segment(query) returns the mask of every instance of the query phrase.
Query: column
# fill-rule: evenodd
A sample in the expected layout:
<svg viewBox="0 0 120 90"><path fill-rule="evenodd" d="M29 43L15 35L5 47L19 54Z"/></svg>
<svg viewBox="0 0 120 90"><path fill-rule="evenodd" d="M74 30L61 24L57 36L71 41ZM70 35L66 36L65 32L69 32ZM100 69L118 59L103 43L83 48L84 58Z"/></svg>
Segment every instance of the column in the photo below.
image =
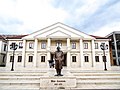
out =
<svg viewBox="0 0 120 90"><path fill-rule="evenodd" d="M51 40L49 37L47 40L47 59L48 60L49 60L51 59L50 52ZM47 65L49 68L49 65L48 61L47 61Z"/></svg>
<svg viewBox="0 0 120 90"><path fill-rule="evenodd" d="M67 38L67 49L70 50L70 38Z"/></svg>
<svg viewBox="0 0 120 90"><path fill-rule="evenodd" d="M116 40L115 33L113 33L114 44L115 48L116 60L116 64L119 65L118 57L117 48Z"/></svg>
<svg viewBox="0 0 120 90"><path fill-rule="evenodd" d="M67 66L69 69L71 61L70 54L70 38L67 38Z"/></svg>
<svg viewBox="0 0 120 90"><path fill-rule="evenodd" d="M93 39L92 42L92 67L95 67L95 44Z"/></svg>
<svg viewBox="0 0 120 90"><path fill-rule="evenodd" d="M83 67L84 60L83 53L83 41L84 40L80 39L80 55L81 67Z"/></svg>
<svg viewBox="0 0 120 90"><path fill-rule="evenodd" d="M38 45L38 39L35 39L34 50L34 61L33 59L34 67L38 66L37 65L37 51L38 47L37 49Z"/></svg>
<svg viewBox="0 0 120 90"><path fill-rule="evenodd" d="M25 67L25 61L26 59L25 60L26 56L25 54L27 53L25 53L26 49L26 40L23 40L23 44L22 57L22 66Z"/></svg>

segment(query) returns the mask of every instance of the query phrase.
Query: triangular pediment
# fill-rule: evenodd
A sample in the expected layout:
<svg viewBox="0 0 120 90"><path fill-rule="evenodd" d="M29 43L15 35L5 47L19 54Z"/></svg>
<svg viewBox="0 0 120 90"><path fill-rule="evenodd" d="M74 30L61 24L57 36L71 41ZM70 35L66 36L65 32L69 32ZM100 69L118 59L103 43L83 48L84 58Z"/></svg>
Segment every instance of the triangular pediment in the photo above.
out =
<svg viewBox="0 0 120 90"><path fill-rule="evenodd" d="M32 39L39 38L37 39L44 38L49 38L47 37L52 38L68 38L66 37L73 38L78 38L89 39L93 39L95 38L82 32L73 28L68 26L61 23L57 23L55 24L54 24L50 26L35 32L23 38L24 39Z"/></svg>
<svg viewBox="0 0 120 90"><path fill-rule="evenodd" d="M48 35L47 37L54 37L52 38L59 37L72 37L70 35L63 32L59 30L59 31L54 32Z"/></svg>

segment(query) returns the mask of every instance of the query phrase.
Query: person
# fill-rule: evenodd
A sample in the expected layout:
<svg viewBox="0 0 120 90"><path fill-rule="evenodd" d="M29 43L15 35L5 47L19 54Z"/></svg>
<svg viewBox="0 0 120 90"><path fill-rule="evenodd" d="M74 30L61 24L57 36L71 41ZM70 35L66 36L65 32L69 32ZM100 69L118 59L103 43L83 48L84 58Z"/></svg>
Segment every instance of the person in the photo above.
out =
<svg viewBox="0 0 120 90"><path fill-rule="evenodd" d="M64 59L64 55L62 51L61 52L59 45L57 48L57 51L55 51L55 57L54 55L55 59L55 67L57 74L54 76L64 76L61 74L62 64Z"/></svg>

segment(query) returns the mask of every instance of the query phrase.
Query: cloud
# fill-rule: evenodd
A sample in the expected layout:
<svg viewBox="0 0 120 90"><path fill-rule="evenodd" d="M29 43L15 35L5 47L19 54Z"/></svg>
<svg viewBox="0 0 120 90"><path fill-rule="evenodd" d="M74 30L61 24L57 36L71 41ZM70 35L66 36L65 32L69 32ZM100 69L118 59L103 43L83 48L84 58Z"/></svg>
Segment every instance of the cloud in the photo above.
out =
<svg viewBox="0 0 120 90"><path fill-rule="evenodd" d="M120 31L120 22L113 22L111 23L106 25L100 28L96 31L89 34L100 36L106 36L110 33L114 31Z"/></svg>
<svg viewBox="0 0 120 90"><path fill-rule="evenodd" d="M57 9L51 6L51 1L53 0L1 0L0 3L0 9L1 7L0 11L1 13L0 18L4 18L2 19L5 20L0 23L0 27L5 28L3 29L5 33L16 33L14 34L18 33L18 32L22 34L26 33L30 33L31 31L31 33L37 30L52 24L58 22L58 21L60 22L64 22L65 18L67 17L67 13L62 9ZM20 22L22 23L16 24L11 22L16 22L16 23ZM7 23L7 25L4 24ZM7 20L6 18L7 16ZM10 22L12 23L9 23Z"/></svg>
<svg viewBox="0 0 120 90"><path fill-rule="evenodd" d="M120 21L120 11L119 13L120 7L120 1L118 0L73 0L75 1L71 0L61 0L58 2L54 3L54 6L57 8L62 8L68 12L69 14L69 18L68 16L66 20L64 21L71 26L76 28L84 32L91 34L96 34L93 32L98 32L99 34L100 30L101 30L107 27L107 26L111 26L112 24L117 22L118 24ZM114 26L119 28L118 25L116 25ZM106 32L110 33L109 31ZM111 29L114 30L116 29Z"/></svg>
<svg viewBox="0 0 120 90"><path fill-rule="evenodd" d="M28 34L50 25L57 22L61 22L66 24L79 30L89 34L100 35L99 33L105 30L109 30L105 33L107 34L107 32L109 33L113 30L119 30L120 16L120 11L119 13L120 7L120 0L0 0L0 33L9 34L17 34L15 33L24 34Z"/></svg>

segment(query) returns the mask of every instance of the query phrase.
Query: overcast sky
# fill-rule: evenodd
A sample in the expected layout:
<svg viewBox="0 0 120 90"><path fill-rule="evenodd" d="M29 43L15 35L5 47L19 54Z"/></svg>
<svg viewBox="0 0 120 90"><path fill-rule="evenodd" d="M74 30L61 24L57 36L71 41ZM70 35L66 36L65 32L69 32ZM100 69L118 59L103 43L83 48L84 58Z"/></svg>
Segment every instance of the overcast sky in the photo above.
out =
<svg viewBox="0 0 120 90"><path fill-rule="evenodd" d="M0 34L29 34L33 32L41 29L57 22L61 22L65 24L75 28L85 33L100 36L104 36L114 31L120 31L120 0L0 0Z"/></svg>

